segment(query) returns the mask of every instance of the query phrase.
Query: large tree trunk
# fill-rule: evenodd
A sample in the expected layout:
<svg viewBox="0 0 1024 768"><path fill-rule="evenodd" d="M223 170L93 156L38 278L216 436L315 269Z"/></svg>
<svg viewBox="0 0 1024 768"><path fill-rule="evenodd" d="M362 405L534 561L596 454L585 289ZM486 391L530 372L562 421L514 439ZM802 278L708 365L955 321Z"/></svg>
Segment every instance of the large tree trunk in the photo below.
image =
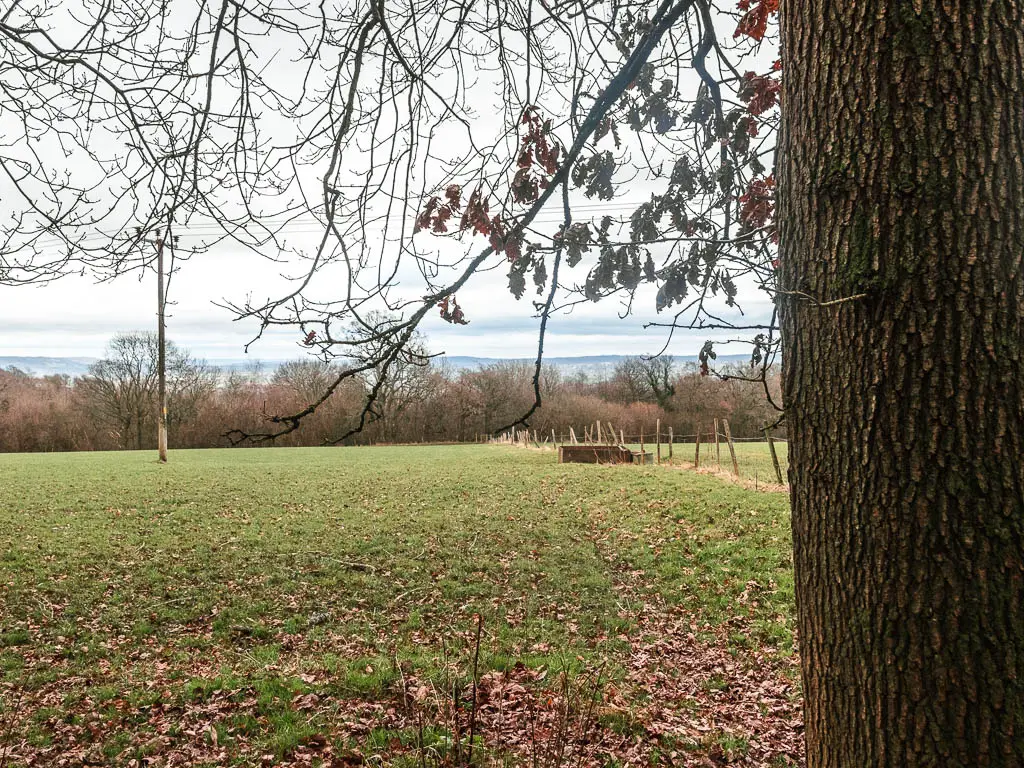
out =
<svg viewBox="0 0 1024 768"><path fill-rule="evenodd" d="M780 195L782 298L784 384L790 449L795 565L809 768L878 768L886 766L1024 766L1024 325L1022 321L1024 229L1024 24L1021 0L803 0L782 2L784 110Z"/></svg>

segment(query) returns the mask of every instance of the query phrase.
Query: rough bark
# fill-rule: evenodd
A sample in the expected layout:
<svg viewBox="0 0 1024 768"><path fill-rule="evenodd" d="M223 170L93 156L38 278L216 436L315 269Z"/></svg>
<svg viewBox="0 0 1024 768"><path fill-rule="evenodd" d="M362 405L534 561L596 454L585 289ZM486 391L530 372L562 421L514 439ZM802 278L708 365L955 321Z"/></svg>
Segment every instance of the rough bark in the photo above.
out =
<svg viewBox="0 0 1024 768"><path fill-rule="evenodd" d="M783 290L784 382L790 449L795 561L809 768L909 766L1024 766L1024 325L1022 321L1024 232L1024 24L1020 0L873 1L791 0L782 2L784 117L780 174L781 269Z"/></svg>

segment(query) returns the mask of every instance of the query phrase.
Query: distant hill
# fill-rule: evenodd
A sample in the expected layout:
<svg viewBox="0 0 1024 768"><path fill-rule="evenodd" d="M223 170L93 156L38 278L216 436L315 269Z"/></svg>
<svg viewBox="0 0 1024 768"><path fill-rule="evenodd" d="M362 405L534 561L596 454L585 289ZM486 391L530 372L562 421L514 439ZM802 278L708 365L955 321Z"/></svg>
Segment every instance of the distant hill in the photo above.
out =
<svg viewBox="0 0 1024 768"><path fill-rule="evenodd" d="M32 375L41 376L60 374L75 377L86 374L90 365L98 360L97 358L83 357L34 357L0 356L0 369L16 368L21 371Z"/></svg>
<svg viewBox="0 0 1024 768"><path fill-rule="evenodd" d="M554 366L564 375L570 376L582 374L593 380L610 378L618 364L629 356L623 355L602 355L600 356L557 357L545 358L545 363ZM456 370L474 369L494 363L505 362L522 362L533 364L536 358L518 358L508 359L456 356L446 356L440 359ZM716 361L719 366L729 363L743 363L749 361L749 355L719 355ZM680 364L691 363L695 364L699 361L697 355L674 355L674 359Z"/></svg>
<svg viewBox="0 0 1024 768"><path fill-rule="evenodd" d="M75 377L86 375L89 366L98 358L82 357L32 357L0 356L0 369L13 368L38 376L61 374ZM590 379L598 380L610 377L616 365L628 356L622 355L601 355L595 356L561 357L547 358L545 362L557 368L566 376L585 374ZM461 356L445 356L437 358L455 371L474 370L487 365L504 362L516 362L533 363L534 358L500 358ZM215 359L207 362L226 371L251 369L258 365L267 376L284 361L277 360ZM718 355L717 364L741 363L750 359L745 355ZM674 356L679 363L697 363L697 356Z"/></svg>

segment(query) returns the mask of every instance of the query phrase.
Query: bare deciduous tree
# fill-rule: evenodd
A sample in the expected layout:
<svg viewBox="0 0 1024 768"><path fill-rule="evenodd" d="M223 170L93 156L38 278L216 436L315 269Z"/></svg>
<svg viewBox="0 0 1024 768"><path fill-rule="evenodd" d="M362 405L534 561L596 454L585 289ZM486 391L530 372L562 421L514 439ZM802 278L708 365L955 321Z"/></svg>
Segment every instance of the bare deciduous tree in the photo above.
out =
<svg viewBox="0 0 1024 768"><path fill-rule="evenodd" d="M304 358L285 362L276 368L271 378L271 383L286 387L306 402L316 399L330 384L338 376L335 364L312 358Z"/></svg>
<svg viewBox="0 0 1024 768"><path fill-rule="evenodd" d="M155 436L151 427L156 417L158 348L156 335L152 333L119 334L108 345L107 356L90 366L88 375L79 380L77 389L100 423L105 423L122 448L140 449L155 444ZM216 371L170 342L167 349L168 419L169 428L173 431L196 414L198 406L216 388Z"/></svg>
<svg viewBox="0 0 1024 768"><path fill-rule="evenodd" d="M293 34L295 26L275 13L272 4L192 1L158 4L44 1L36 3L7 2L0 7L0 181L8 204L0 221L0 283L15 284L50 279L66 270L90 269L105 277L152 263L154 252L142 244L154 231L190 228L203 232L186 251L226 238L255 249L273 240L276 227L296 211L280 200L283 181L265 160L272 147L260 134L255 120L262 98L272 105L285 94L266 80L252 49L278 29ZM289 105L278 101L279 113Z"/></svg>
<svg viewBox="0 0 1024 768"><path fill-rule="evenodd" d="M628 357L616 365L613 377L613 383L619 386L628 398L628 402L652 402L667 410L672 410L676 390L675 381L679 374L676 370L674 358L668 354L652 358L633 356Z"/></svg>

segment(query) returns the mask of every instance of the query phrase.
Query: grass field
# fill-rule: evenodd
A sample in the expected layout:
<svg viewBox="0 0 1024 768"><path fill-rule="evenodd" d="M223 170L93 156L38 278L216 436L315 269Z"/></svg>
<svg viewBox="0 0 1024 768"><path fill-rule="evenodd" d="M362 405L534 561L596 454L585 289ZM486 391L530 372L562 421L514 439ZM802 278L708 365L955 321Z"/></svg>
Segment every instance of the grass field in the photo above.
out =
<svg viewBox="0 0 1024 768"><path fill-rule="evenodd" d="M172 452L170 464L160 467L149 453L0 455L0 765L298 765L571 764L704 764L721 758L748 765L791 765L798 757L799 698L793 674L793 599L787 502L783 494L755 493L704 475L658 468L558 465L551 453L493 446L467 447L226 450Z"/></svg>

